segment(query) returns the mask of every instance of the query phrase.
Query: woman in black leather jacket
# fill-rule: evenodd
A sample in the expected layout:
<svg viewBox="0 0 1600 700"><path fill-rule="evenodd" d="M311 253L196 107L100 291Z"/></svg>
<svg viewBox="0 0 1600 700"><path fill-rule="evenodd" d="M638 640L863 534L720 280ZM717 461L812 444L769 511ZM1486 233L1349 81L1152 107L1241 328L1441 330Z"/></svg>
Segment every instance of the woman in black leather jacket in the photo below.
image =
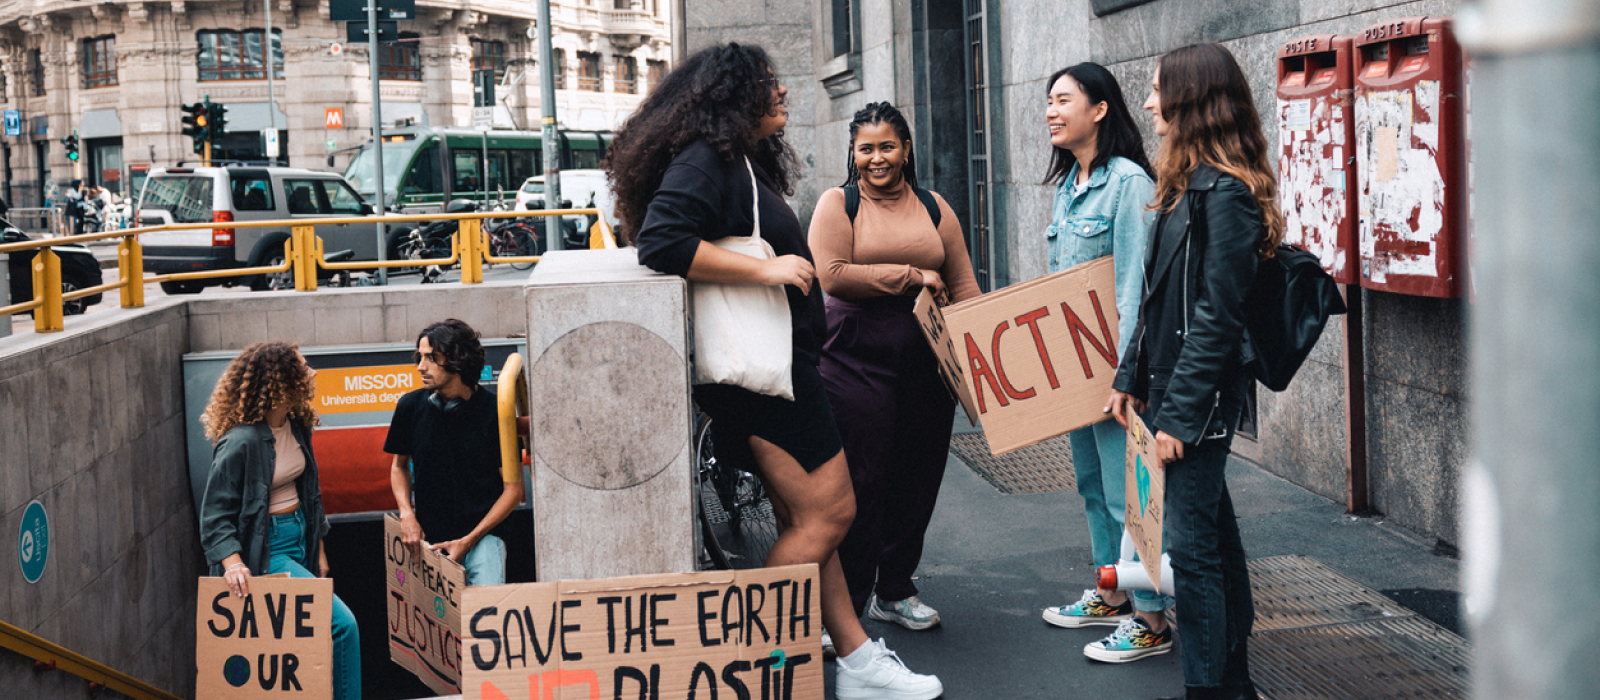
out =
<svg viewBox="0 0 1600 700"><path fill-rule="evenodd" d="M1150 242L1139 323L1117 374L1107 410L1126 426L1127 410L1139 412L1156 436L1158 455L1166 473L1166 538L1174 575L1174 590L1184 639L1180 649L1187 698L1257 698L1249 673L1247 643L1254 617L1246 560L1224 474L1229 447L1243 407L1248 378L1240 363L1245 298L1259 260L1282 239L1283 223L1276 205L1276 185L1261 124L1245 77L1231 54L1219 44L1200 44L1177 49L1161 58L1145 106L1163 142L1156 163L1158 220Z"/></svg>

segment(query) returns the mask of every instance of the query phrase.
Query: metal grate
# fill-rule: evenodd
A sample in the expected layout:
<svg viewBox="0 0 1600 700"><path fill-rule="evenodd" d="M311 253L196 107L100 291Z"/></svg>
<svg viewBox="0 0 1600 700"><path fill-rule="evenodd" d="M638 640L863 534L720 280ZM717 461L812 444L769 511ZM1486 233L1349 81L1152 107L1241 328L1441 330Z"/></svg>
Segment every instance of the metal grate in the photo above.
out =
<svg viewBox="0 0 1600 700"><path fill-rule="evenodd" d="M1471 651L1467 641L1309 557L1288 556L1262 559L1250 563L1257 619L1251 645L1251 674L1264 700L1378 700L1408 698L1466 698Z"/></svg>
<svg viewBox="0 0 1600 700"><path fill-rule="evenodd" d="M981 432L956 433L952 436L951 449L958 458L1002 493L1009 494L1038 493L1076 490L1075 479L1067 435L1062 435L997 457L992 455L986 439Z"/></svg>

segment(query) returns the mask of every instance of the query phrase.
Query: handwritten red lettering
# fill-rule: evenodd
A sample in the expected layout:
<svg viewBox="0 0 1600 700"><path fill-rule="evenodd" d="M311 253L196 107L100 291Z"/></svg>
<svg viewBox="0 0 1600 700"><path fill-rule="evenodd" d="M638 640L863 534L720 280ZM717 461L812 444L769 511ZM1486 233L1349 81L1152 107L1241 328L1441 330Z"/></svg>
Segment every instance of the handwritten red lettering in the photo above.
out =
<svg viewBox="0 0 1600 700"><path fill-rule="evenodd" d="M986 413L983 381L986 380L990 390L995 396L1001 407L1009 406L1009 400L999 387L987 361L976 344L971 334L965 333L965 341L967 348L969 367L973 377L973 387L978 405L980 415Z"/></svg>
<svg viewBox="0 0 1600 700"><path fill-rule="evenodd" d="M1109 326L1095 291L1090 290L1089 297L1104 338L1104 343L1098 338L1070 307L1067 303L1062 301L1061 305L1086 379L1093 377L1093 372L1082 342L1085 336L1092 347L1115 369L1118 365L1114 350L1115 346L1109 330Z"/></svg>
<svg viewBox="0 0 1600 700"><path fill-rule="evenodd" d="M1017 317L1015 321L1018 326L1027 325L1031 333L1049 384L1052 389L1056 389L1060 386L1040 331L1037 324L1039 319L1048 316L1048 307L1042 307Z"/></svg>
<svg viewBox="0 0 1600 700"><path fill-rule="evenodd" d="M1011 326L1003 321L996 327L992 340L992 350L994 371L999 380L1000 384L1011 398L1019 400L1030 398L1036 395L1036 391L1031 387L1025 390L1019 391L1010 383L1004 371L1000 356L1000 344L1002 335Z"/></svg>

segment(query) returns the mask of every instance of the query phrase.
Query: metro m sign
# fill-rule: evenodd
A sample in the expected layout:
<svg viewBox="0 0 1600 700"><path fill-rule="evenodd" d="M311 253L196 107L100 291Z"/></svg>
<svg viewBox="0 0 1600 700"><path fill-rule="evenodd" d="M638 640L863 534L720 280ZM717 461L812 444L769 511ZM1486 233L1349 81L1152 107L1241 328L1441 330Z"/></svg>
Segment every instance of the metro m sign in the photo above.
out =
<svg viewBox="0 0 1600 700"><path fill-rule="evenodd" d="M917 306L918 319L941 365L941 373L967 411L981 422L992 453L999 455L1108 418L1103 409L1117 366L1117 316L1113 262L1107 257L940 309L923 300Z"/></svg>
<svg viewBox="0 0 1600 700"><path fill-rule="evenodd" d="M342 108L338 107L326 108L325 125L325 129L344 128Z"/></svg>

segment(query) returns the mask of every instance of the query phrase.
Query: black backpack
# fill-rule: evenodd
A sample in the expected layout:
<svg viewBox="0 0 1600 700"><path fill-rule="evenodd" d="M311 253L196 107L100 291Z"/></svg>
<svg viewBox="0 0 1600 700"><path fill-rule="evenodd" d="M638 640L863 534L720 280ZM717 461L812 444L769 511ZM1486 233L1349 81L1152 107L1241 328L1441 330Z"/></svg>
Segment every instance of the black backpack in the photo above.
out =
<svg viewBox="0 0 1600 700"><path fill-rule="evenodd" d="M1243 364L1260 383L1274 391L1283 391L1312 350L1331 315L1347 313L1347 308L1335 282L1322 268L1316 255L1294 246L1285 244L1276 247L1273 257L1259 262L1254 282L1245 299L1245 331L1242 348Z"/></svg>
<svg viewBox="0 0 1600 700"><path fill-rule="evenodd" d="M913 186L913 191L929 213L935 228L939 226L941 219L941 214L937 202L931 192ZM843 186L845 197L845 208L852 225L859 210L860 200L859 186L855 184Z"/></svg>

